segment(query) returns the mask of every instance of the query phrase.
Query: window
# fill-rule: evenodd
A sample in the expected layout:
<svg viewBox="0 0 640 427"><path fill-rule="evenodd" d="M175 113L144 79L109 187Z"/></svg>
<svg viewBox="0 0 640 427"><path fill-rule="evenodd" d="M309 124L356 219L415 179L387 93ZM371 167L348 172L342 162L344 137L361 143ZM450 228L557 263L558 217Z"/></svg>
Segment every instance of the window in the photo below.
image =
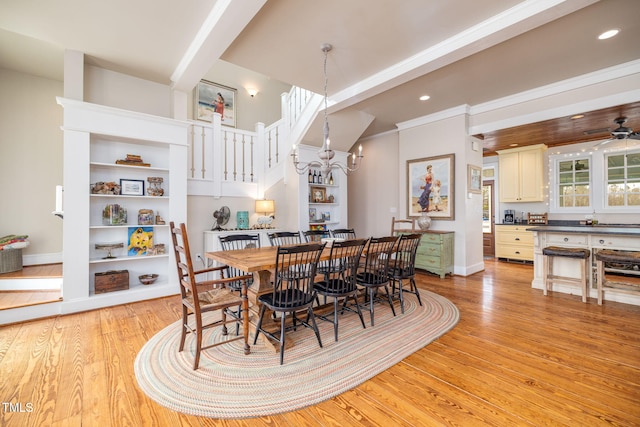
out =
<svg viewBox="0 0 640 427"><path fill-rule="evenodd" d="M569 160L561 160L557 162L557 174L558 208L586 207L590 206L590 158L577 158Z"/></svg>
<svg viewBox="0 0 640 427"><path fill-rule="evenodd" d="M640 206L640 152L631 153L611 154L606 157L607 170L606 187L606 203L608 207Z"/></svg>

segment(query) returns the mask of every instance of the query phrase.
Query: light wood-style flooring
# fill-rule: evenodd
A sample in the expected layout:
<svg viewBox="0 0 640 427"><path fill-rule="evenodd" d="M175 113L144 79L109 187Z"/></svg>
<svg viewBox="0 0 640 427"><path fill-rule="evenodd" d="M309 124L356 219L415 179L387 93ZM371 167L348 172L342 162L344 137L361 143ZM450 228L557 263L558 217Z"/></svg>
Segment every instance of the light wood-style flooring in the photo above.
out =
<svg viewBox="0 0 640 427"><path fill-rule="evenodd" d="M471 276L441 279L431 274L419 274L418 287L446 296L460 308L461 320L453 330L398 364L352 390L320 404L291 413L245 420L216 420L183 415L155 404L137 388L133 365L137 352L152 335L180 317L178 296L0 327L0 401L13 403L13 412L1 407L0 424L4 426L424 426L441 425L472 426L640 426L640 307L610 302L599 307L593 299L584 305L578 296L554 293L544 298L541 290L531 290L532 266L486 260L486 271ZM18 407L32 411L15 412Z"/></svg>
<svg viewBox="0 0 640 427"><path fill-rule="evenodd" d="M0 310L48 303L58 301L62 298L60 290L8 290L0 290ZM14 272L9 272L0 274L0 280L14 280L40 278L57 278L62 277L62 264L53 264L26 266L22 269Z"/></svg>

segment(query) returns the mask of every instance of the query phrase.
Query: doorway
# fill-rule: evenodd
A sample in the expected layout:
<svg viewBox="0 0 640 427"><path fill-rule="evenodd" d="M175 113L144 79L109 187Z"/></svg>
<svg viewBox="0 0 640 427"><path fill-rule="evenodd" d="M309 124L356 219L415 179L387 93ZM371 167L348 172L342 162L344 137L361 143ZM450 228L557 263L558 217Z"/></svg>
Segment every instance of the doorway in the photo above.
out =
<svg viewBox="0 0 640 427"><path fill-rule="evenodd" d="M494 191L494 180L487 180L483 182L482 190L483 204L482 222L483 236L483 253L484 257L495 257L495 245L494 226L495 222Z"/></svg>

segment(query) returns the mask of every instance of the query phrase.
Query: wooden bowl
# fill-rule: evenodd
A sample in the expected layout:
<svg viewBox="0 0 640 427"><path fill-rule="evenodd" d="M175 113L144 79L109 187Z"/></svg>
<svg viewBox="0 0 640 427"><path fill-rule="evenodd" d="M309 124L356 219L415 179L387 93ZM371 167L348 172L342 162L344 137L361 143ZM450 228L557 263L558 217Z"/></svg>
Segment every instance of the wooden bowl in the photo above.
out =
<svg viewBox="0 0 640 427"><path fill-rule="evenodd" d="M140 275L139 278L140 282L144 285L149 285L155 282L158 277L158 274L143 274L145 275Z"/></svg>

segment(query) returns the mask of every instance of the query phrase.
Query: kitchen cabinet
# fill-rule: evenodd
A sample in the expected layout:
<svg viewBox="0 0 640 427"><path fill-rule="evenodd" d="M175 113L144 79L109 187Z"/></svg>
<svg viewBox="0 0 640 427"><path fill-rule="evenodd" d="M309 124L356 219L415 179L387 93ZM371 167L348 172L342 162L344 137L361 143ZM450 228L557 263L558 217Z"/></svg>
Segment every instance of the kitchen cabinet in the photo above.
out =
<svg viewBox="0 0 640 427"><path fill-rule="evenodd" d="M572 247L589 249L591 253L592 271L588 280L589 297L596 298L595 253L602 249L630 251L640 251L640 227L592 226L547 226L528 227L534 234L534 278L532 282L532 288L543 289L544 283L543 258L542 249L548 246ZM640 305L640 292L630 293L626 291L608 288L605 294L605 300L631 304ZM579 263L572 259L559 259L554 262L554 271L558 275L573 277L579 277ZM632 277L636 280L640 273L636 268L625 269L621 266L612 265L607 267L607 272L623 273L626 277ZM559 292L580 295L581 291L578 287L567 284L560 284L553 290Z"/></svg>
<svg viewBox="0 0 640 427"><path fill-rule="evenodd" d="M533 233L526 230L527 226L523 225L495 225L495 257L500 258L524 261L534 261L534 250Z"/></svg>
<svg viewBox="0 0 640 427"><path fill-rule="evenodd" d="M547 147L543 144L533 145L535 146L502 150L498 151L499 161L500 202L536 202L544 200L544 153Z"/></svg>

